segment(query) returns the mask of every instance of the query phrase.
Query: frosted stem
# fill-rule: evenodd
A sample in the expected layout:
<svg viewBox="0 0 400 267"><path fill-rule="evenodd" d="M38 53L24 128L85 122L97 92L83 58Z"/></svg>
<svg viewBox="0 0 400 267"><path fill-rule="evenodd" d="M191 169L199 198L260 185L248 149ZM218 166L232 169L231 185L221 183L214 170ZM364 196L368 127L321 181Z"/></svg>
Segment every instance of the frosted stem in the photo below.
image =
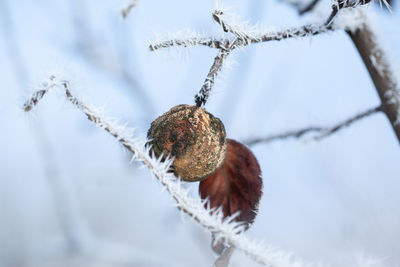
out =
<svg viewBox="0 0 400 267"><path fill-rule="evenodd" d="M233 247L228 247L223 251L214 264L214 266L212 267L228 267L229 265L230 259L233 253L235 248Z"/></svg>
<svg viewBox="0 0 400 267"><path fill-rule="evenodd" d="M195 96L195 102L198 107L203 106L204 106L208 99L213 86L215 82L215 79L221 70L226 59L230 52L231 51L227 50L220 49L216 57L215 56L214 62L200 90Z"/></svg>
<svg viewBox="0 0 400 267"><path fill-rule="evenodd" d="M224 49L226 50L230 48L233 49L237 47L243 47L252 44L267 42L272 41L279 41L287 39L302 37L307 37L333 31L336 29L334 28L323 24L317 25L313 25L309 24L298 27L291 28L280 31L271 32L265 33L259 33L258 35L254 35L245 40L239 40L236 38L229 39L227 38L217 39L219 38L209 38L205 37L199 38L177 39L167 40L151 44L149 46L150 51L154 51L167 48L178 46L187 47L200 45L201 46L206 46L211 48ZM236 43L234 46L232 45L235 41Z"/></svg>
<svg viewBox="0 0 400 267"><path fill-rule="evenodd" d="M316 134L310 139L315 140L321 140L332 135L345 128L350 126L354 123L359 121L367 117L377 113L383 110L383 106L377 106L377 107L369 109L363 112L357 114L349 118L330 127L315 126L311 126L296 130L289 131L264 137L260 137L247 140L245 143L250 146L260 143L266 143L293 138L301 138L306 135L312 133Z"/></svg>
<svg viewBox="0 0 400 267"><path fill-rule="evenodd" d="M85 114L88 119L111 134L120 143L134 155L134 159L139 161L148 168L151 173L155 176L166 189L166 191L175 199L177 208L189 215L203 227L215 235L218 240L224 240L226 244L241 251L257 262L266 266L273 267L287 266L288 267L307 267L311 265L294 260L291 254L270 246L264 246L249 239L244 235L245 228L243 224L234 221L234 217L224 217L221 209L216 210L208 208L207 202L197 198L192 198L188 196L188 191L182 187L180 179L176 177L169 171L172 163L172 159L166 159L163 163L161 160L163 156L157 159L150 152L150 147L145 145L149 140L141 141L133 138L132 133L112 120L105 117L97 112L95 108L90 107L72 95L69 86L69 82L64 80L58 81L53 75L49 84L53 88L62 88L65 92L66 97L71 103ZM44 92L39 99L36 92L25 104L24 111L30 111L50 89L44 88ZM58 82L57 86L52 85Z"/></svg>
<svg viewBox="0 0 400 267"><path fill-rule="evenodd" d="M388 56L380 46L374 33L367 20L365 22L359 29L353 32L347 30L347 32L361 56L364 63L369 73L379 95L384 112L388 118L398 140L400 143L400 109L399 86L398 82L395 78L392 68L388 59Z"/></svg>

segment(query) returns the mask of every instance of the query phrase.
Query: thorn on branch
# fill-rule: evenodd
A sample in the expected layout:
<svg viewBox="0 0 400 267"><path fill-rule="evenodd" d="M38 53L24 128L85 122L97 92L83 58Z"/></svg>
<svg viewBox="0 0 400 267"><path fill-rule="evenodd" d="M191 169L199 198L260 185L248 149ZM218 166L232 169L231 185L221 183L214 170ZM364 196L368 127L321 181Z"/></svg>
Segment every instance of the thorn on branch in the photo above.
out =
<svg viewBox="0 0 400 267"><path fill-rule="evenodd" d="M300 138L308 134L315 133L310 139L312 140L319 141L345 128L362 119L379 112L383 111L383 107L380 105L374 108L371 108L363 112L357 114L335 125L330 127L312 126L297 130L288 131L283 133L271 135L266 137L262 137L250 139L244 143L249 146L254 145L260 143L268 143L280 140L285 140L291 138Z"/></svg>

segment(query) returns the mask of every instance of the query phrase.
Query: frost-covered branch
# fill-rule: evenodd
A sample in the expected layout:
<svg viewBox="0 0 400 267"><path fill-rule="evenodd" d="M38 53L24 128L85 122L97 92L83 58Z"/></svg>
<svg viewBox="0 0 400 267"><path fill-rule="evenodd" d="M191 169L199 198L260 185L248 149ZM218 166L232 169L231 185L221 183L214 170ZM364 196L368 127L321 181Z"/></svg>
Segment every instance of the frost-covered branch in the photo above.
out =
<svg viewBox="0 0 400 267"><path fill-rule="evenodd" d="M369 109L363 112L357 114L349 118L330 127L312 126L296 130L289 131L264 137L253 138L244 142L249 146L254 145L260 143L266 143L293 138L301 138L309 134L315 134L309 139L314 140L321 140L345 128L350 126L354 123L359 121L367 117L377 113L384 110L382 106L377 106L377 107Z"/></svg>
<svg viewBox="0 0 400 267"><path fill-rule="evenodd" d="M218 53L214 60L213 66L212 65L203 85L200 90L195 96L195 102L198 107L205 105L209 97L211 91L215 82L215 79L221 70L227 58L233 49L251 43L252 40L256 40L258 38L252 35L255 27L249 27L247 23L239 24L241 23L236 23L232 20L230 21L226 19L224 15L224 11L217 10L213 13L213 17L216 22L221 25L224 32L229 32L235 35L237 37L232 41L225 47L220 48Z"/></svg>
<svg viewBox="0 0 400 267"><path fill-rule="evenodd" d="M172 39L154 43L149 46L150 50L153 51L164 48L179 46L187 47L197 45L207 46L220 49L200 90L195 96L195 102L198 107L205 105L215 82L215 79L221 70L224 62L232 50L252 44L270 41L275 41L298 37L303 37L310 36L333 30L333 27L324 25L306 25L280 31L264 33L265 32L258 32L254 26L251 26L247 23L237 23L232 17L236 19L236 17L232 15L228 15L223 11L218 10L213 13L213 17L216 22L221 25L224 32L228 32L234 34L236 38L221 38L221 39L193 36L186 39Z"/></svg>
<svg viewBox="0 0 400 267"><path fill-rule="evenodd" d="M285 266L290 267L305 267L310 265L294 260L291 254L269 246L264 246L249 239L244 235L245 226L239 222L234 222L235 216L225 218L221 209L216 210L209 207L208 202L198 198L191 198L188 194L188 190L183 188L180 179L174 176L170 169L173 159L169 158L164 161L162 155L157 159L151 151L150 146L146 145L149 140L141 140L133 138L133 131L124 126L120 126L115 120L107 118L99 112L96 108L88 106L72 95L68 81L64 80L57 80L56 76L51 76L49 81L42 84L49 84L48 88L43 89L44 94L33 93L32 97L24 104L24 111L30 111L37 104L44 95L52 89L61 89L65 91L65 96L72 104L83 112L87 117L91 121L108 132L114 137L127 149L133 153L133 159L139 161L148 168L152 175L156 177L176 201L177 208L186 213L206 229L215 235L217 240L223 240L229 245L241 251L254 260L266 266L275 267Z"/></svg>
<svg viewBox="0 0 400 267"><path fill-rule="evenodd" d="M225 38L195 37L183 38L159 41L160 42L154 42L148 46L151 51L178 46L187 47L200 45L201 46L206 46L211 48L224 49L243 47L248 45L272 41L279 41L287 39L296 38L307 37L333 31L337 28L335 28L321 24L317 25L309 24L301 26L277 31L265 32L266 33L260 32L256 35L254 35L246 41L242 40L238 40L235 38ZM236 47L231 45L236 41Z"/></svg>
<svg viewBox="0 0 400 267"><path fill-rule="evenodd" d="M208 99L213 86L215 82L215 79L221 70L226 59L230 52L230 50L228 50L220 49L217 55L214 60L214 62L205 80L203 85L200 90L195 96L195 102L198 107L205 105Z"/></svg>
<svg viewBox="0 0 400 267"><path fill-rule="evenodd" d="M211 48L215 48L219 49L224 48L226 49L229 45L231 41L230 39L219 39L208 37L199 37L195 36L197 37L181 38L175 38L177 39L159 41L149 45L149 47L150 51L154 51L167 48L179 46L186 47L197 46L197 45L210 47Z"/></svg>
<svg viewBox="0 0 400 267"><path fill-rule="evenodd" d="M223 10L217 9L213 14L213 18L221 27L223 31L234 35L236 37L223 37L219 39L210 37L190 36L186 38L173 38L157 42L150 44L149 49L153 51L165 48L180 46L187 47L199 45L218 49L219 51L200 90L195 96L195 102L198 107L205 105L215 82L215 79L221 70L224 62L232 50L253 44L271 41L278 41L291 38L312 36L318 34L335 30L331 25L327 25L323 23L318 25L310 24L278 31L266 32L260 31L254 26L246 22L240 21L237 16Z"/></svg>
<svg viewBox="0 0 400 267"><path fill-rule="evenodd" d="M43 98L46 93L51 90L58 86L59 86L59 82L57 81L55 76L51 75L48 80L43 81L40 85L40 88L44 88L34 92L31 96L28 101L24 103L23 107L24 111L28 112L29 111L33 109L33 107L37 105L39 101Z"/></svg>
<svg viewBox="0 0 400 267"><path fill-rule="evenodd" d="M176 38L172 37L169 37L164 40L156 41L148 46L151 51L178 46L187 47L200 45L219 49L232 50L239 47L243 47L248 45L253 44L271 41L278 41L293 38L311 36L335 30L335 27L328 26L323 23L317 24L309 24L297 27L288 28L276 31L267 31L259 30L257 26L251 25L245 21L240 21L238 16L223 9L219 9L213 12L213 18L221 27L224 32L233 34L236 37L223 37L219 38L213 37L204 37L197 35Z"/></svg>
<svg viewBox="0 0 400 267"><path fill-rule="evenodd" d="M217 56L215 57L213 65L212 65L203 85L200 90L195 96L195 102L198 107L205 105L209 97L211 91L215 82L215 79L221 70L226 59L233 49L241 43L248 43L252 37L244 30L239 26L232 23L227 22L223 17L223 11L216 11L213 13L213 17L216 22L220 24L224 32L230 32L237 36L236 38L228 47L219 49Z"/></svg>
<svg viewBox="0 0 400 267"><path fill-rule="evenodd" d="M351 8L355 8L362 5L365 5L371 2L371 0L336 0L334 4L332 6L332 11L330 15L325 24L330 26L338 14L340 10L345 9ZM387 3L386 0L382 0L388 8L390 8Z"/></svg>
<svg viewBox="0 0 400 267"><path fill-rule="evenodd" d="M229 262L232 255L235 249L234 247L229 247L224 250L215 262L213 267L227 267L229 266Z"/></svg>
<svg viewBox="0 0 400 267"><path fill-rule="evenodd" d="M222 10L216 10L213 14L213 18L222 28L224 32L228 32L234 34L241 42L239 43L250 43L251 40L257 38L257 29L255 26L251 25L247 22L240 21L239 17L234 14L228 13Z"/></svg>
<svg viewBox="0 0 400 267"><path fill-rule="evenodd" d="M340 9L350 8L354 8L361 5L365 5L371 2L371 0L338 0L333 4L332 9L333 9L335 14L333 17L337 14ZM302 3L304 1L292 1L286 0L286 2L295 7L300 15L303 15L312 11L313 11L317 4L321 2L321 0L313 0L310 2L306 4ZM390 2L391 1L383 0L376 0L381 6L382 8L382 3L384 4L389 11L391 11Z"/></svg>
<svg viewBox="0 0 400 267"><path fill-rule="evenodd" d="M332 7L332 13L325 24L345 29L358 51L368 71L377 91L381 101L382 110L386 115L389 120L399 142L400 142L400 80L398 71L395 70L393 64L387 52L380 43L376 33L375 26L372 21L371 15L360 7L367 4L372 0L337 0ZM344 14L336 21L337 15L342 9L354 9L350 13ZM385 5L390 12L390 6L386 0L380 0L379 3Z"/></svg>
<svg viewBox="0 0 400 267"><path fill-rule="evenodd" d="M371 77L380 98L384 113L386 114L396 135L399 142L400 142L400 86L399 73L394 68L389 55L380 44L370 20L370 18L365 17L362 27L354 31L347 31L350 37L361 56L366 67Z"/></svg>

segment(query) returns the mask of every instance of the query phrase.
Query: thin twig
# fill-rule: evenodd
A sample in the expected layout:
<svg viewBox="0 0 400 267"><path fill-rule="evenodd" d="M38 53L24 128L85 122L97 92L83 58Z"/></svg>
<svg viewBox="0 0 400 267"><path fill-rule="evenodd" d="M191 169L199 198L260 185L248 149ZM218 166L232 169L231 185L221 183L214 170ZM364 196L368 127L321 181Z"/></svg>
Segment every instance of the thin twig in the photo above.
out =
<svg viewBox="0 0 400 267"><path fill-rule="evenodd" d="M321 132L324 128L320 127L308 127L303 129L288 131L283 133L275 134L270 135L265 137L259 137L250 139L244 142L246 145L250 146L261 143L269 143L274 141L283 140L291 138L300 138L309 133L313 132L317 132L317 133Z"/></svg>
<svg viewBox="0 0 400 267"><path fill-rule="evenodd" d="M195 96L195 101L197 108L205 105L209 97L211 91L214 85L216 77L220 72L222 68L225 61L233 49L236 48L238 43L247 43L250 37L247 34L240 30L236 29L227 22L222 18L223 12L221 11L216 11L213 13L213 17L216 22L221 25L222 29L226 32L230 32L236 35L236 39L230 43L228 47L219 49L217 56L216 56L208 74L199 92Z"/></svg>
<svg viewBox="0 0 400 267"><path fill-rule="evenodd" d="M372 0L337 0L332 6L332 10L330 15L325 23L327 26L331 25L338 14L340 10L350 8L354 8L361 5L365 5L369 3Z"/></svg>
<svg viewBox="0 0 400 267"><path fill-rule="evenodd" d="M310 12L314 10L314 9L321 0L312 0L310 3L304 6L298 3L295 3L287 1L290 4L296 8L300 16ZM363 5L367 4L372 1L370 0L352 1L346 0L342 0L337 2L334 4L343 6L337 9L340 9L350 7L355 7L359 5ZM383 0L376 0L381 4L381 8L383 3L389 11L391 11L390 2L391 1Z"/></svg>
<svg viewBox="0 0 400 267"><path fill-rule="evenodd" d="M34 93L34 96L31 97L30 102L26 102L24 105L24 111L28 112L29 111L40 101L47 92L47 90L39 90Z"/></svg>
<svg viewBox="0 0 400 267"><path fill-rule="evenodd" d="M213 19L221 26L223 31L234 34L236 38L224 38L202 37L197 36L193 37L174 39L166 40L154 43L149 45L150 52L151 51L177 46L187 47L200 45L201 46L206 46L212 48L223 49L228 50L253 44L271 41L278 41L291 38L311 36L335 30L335 28L325 25L324 23L315 25L308 24L299 27L295 27L279 31L269 32L258 32L254 26L248 26L245 22L238 24L225 19L226 14L222 11L217 10L213 14ZM247 25L248 30L240 24Z"/></svg>
<svg viewBox="0 0 400 267"><path fill-rule="evenodd" d="M237 47L243 47L248 45L272 41L279 41L287 39L296 38L307 37L329 32L336 30L337 29L323 24L321 25L305 25L284 30L266 33L259 33L259 35L250 38L250 42L246 42L242 40L236 42ZM196 45L205 46L212 48L223 49L229 49L232 45L237 39L235 38L231 39L225 38L220 39L203 37L205 38L195 38L181 39L167 40L156 43L149 45L149 49L152 51L177 46L187 47Z"/></svg>
<svg viewBox="0 0 400 267"><path fill-rule="evenodd" d="M224 32L229 32L227 31L233 32L229 29L230 27L224 24L226 23L221 19L221 15L223 15L223 12L221 11L215 10L217 11L214 11L212 16L215 21L219 24L220 24Z"/></svg>
<svg viewBox="0 0 400 267"><path fill-rule="evenodd" d="M252 40L251 44L252 43L257 43L271 41L278 41L291 38L306 37L312 36L336 30L335 28L329 26L323 25L304 25L304 26L293 28L283 31L267 34L261 36L259 40Z"/></svg>
<svg viewBox="0 0 400 267"><path fill-rule="evenodd" d="M271 135L266 137L262 137L250 139L245 142L248 146L254 145L260 143L269 143L274 141L283 140L291 138L300 138L308 134L315 133L310 139L318 141L330 136L339 131L347 127L360 120L378 112L383 111L383 106L377 106L377 107L369 109L363 112L357 114L353 116L330 127L312 126L304 128L298 130L294 130L278 134Z"/></svg>
<svg viewBox="0 0 400 267"><path fill-rule="evenodd" d="M218 44L225 43L224 47L220 49L212 65L203 85L200 90L195 96L195 102L198 107L205 105L215 82L215 79L221 70L224 62L232 50L236 48L245 46L253 43L265 42L275 40L280 40L295 37L300 37L314 35L324 31L328 31L332 27L324 25L320 26L308 25L280 32L259 35L254 33L249 33L241 27L224 19L224 11L214 11L213 16L214 20L222 27L223 31L232 33L237 37L231 41L223 40ZM213 42L207 44L216 45ZM187 41L186 45L188 45Z"/></svg>
<svg viewBox="0 0 400 267"><path fill-rule="evenodd" d="M231 246L225 249L224 250L215 262L213 267L227 267L229 266L229 262L232 255L235 249L235 248Z"/></svg>
<svg viewBox="0 0 400 267"><path fill-rule="evenodd" d="M149 49L153 51L174 46L181 46L185 47L197 45L207 46L220 49L200 90L195 96L195 102L198 107L205 106L215 82L215 79L221 70L224 62L232 50L252 44L271 41L275 41L298 37L311 36L334 30L334 28L329 25L308 25L270 33L260 33L254 32L253 26L249 31L238 24L225 19L225 15L223 11L218 10L213 13L213 19L221 26L223 31L234 34L236 38L230 39L223 38L222 39L191 37L186 39L176 39L164 41L150 45Z"/></svg>
<svg viewBox="0 0 400 267"><path fill-rule="evenodd" d="M231 41L230 39L220 39L204 37L191 37L193 38L167 40L159 42L154 44L150 44L149 47L150 51L154 51L158 50L172 47L177 46L187 47L200 45L201 46L207 46L207 47L220 49L223 48L227 49L228 48Z"/></svg>
<svg viewBox="0 0 400 267"><path fill-rule="evenodd" d="M138 0L130 0L130 2L126 7L121 10L121 14L124 19L128 16L133 8L137 6L138 2Z"/></svg>
<svg viewBox="0 0 400 267"><path fill-rule="evenodd" d="M228 50L220 49L217 55L214 60L214 62L205 80L203 85L200 90L195 96L195 102L198 107L205 105L209 97L209 95L215 82L215 79L221 70L226 59L230 52L230 50Z"/></svg>
<svg viewBox="0 0 400 267"><path fill-rule="evenodd" d="M144 164L166 189L174 199L178 208L186 213L206 229L217 236L218 240L224 240L227 244L240 250L255 261L267 266L274 267L284 266L293 267L311 266L293 259L291 254L270 246L266 247L249 240L244 234L245 225L234 221L234 217L224 217L221 209L216 210L208 208L209 206L204 200L192 198L188 196L188 191L182 187L180 179L176 177L169 171L173 160L170 158L162 162L162 155L157 159L146 144L148 140L139 141L132 137L132 133L123 127L99 114L94 108L91 108L72 95L70 90L68 81L59 81L57 88L62 87L68 100L85 114L88 119L111 134L121 144L133 154L135 159ZM41 98L35 100L29 99L24 106L24 110L28 111L38 104ZM45 89L42 97L49 91ZM35 98L38 94L34 93L31 97ZM55 77L51 79L55 82Z"/></svg>
<svg viewBox="0 0 400 267"><path fill-rule="evenodd" d="M325 23L325 25L329 26L331 25L338 14L340 10L350 8L354 8L361 5L365 5L369 3L372 0L337 0L332 6L332 11L329 17Z"/></svg>
<svg viewBox="0 0 400 267"><path fill-rule="evenodd" d="M217 10L213 12L213 19L221 26L223 31L225 32L229 32L235 35L237 39L238 39L242 42L249 42L252 38L252 31L253 33L255 27L253 25L252 29L253 28L252 30L247 23L243 22L242 21L239 25L233 21L229 21L229 19L227 19L226 20L224 11L218 10ZM234 19L238 20L238 17ZM250 29L245 29L248 28Z"/></svg>
<svg viewBox="0 0 400 267"><path fill-rule="evenodd" d="M335 4L334 6L333 4L331 13L330 15L327 20L326 19L325 25L329 26L332 25L333 22L337 15L339 11L339 9Z"/></svg>
<svg viewBox="0 0 400 267"><path fill-rule="evenodd" d="M321 134L314 137L313 139L316 140L320 140L333 134L353 124L354 123L371 115L379 112L383 110L383 108L380 104L379 106L367 110L343 121L332 127L324 129L321 133Z"/></svg>

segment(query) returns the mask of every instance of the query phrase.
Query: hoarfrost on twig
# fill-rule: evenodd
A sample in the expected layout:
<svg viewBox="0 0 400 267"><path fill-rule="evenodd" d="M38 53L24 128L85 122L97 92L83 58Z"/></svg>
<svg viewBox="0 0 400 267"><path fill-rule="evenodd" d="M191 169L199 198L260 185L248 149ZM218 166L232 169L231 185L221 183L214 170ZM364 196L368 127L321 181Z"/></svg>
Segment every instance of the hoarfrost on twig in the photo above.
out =
<svg viewBox="0 0 400 267"><path fill-rule="evenodd" d="M195 102L198 107L204 105L207 101L209 97L211 91L215 82L215 79L221 70L230 52L230 50L226 50L220 49L217 55L214 60L214 62L200 90L195 96Z"/></svg>
<svg viewBox="0 0 400 267"><path fill-rule="evenodd" d="M133 137L133 130L117 123L115 119L108 118L101 114L98 114L96 109L87 105L72 95L68 80L58 80L56 76L52 76L42 85L48 85L41 89L43 93L34 92L31 97L23 106L25 111L30 111L33 107L37 105L44 95L52 89L60 89L64 90L66 98L77 108L83 112L87 117L91 121L108 132L122 144L127 149L133 153L133 158L146 166L154 177L156 177L174 199L176 203L177 208L190 216L207 230L214 234L218 240L223 240L231 246L243 252L255 261L267 266L271 266L306 267L311 265L294 260L291 254L270 246L264 246L247 238L244 234L244 225L239 222L234 222L234 215L225 218L221 209L211 209L207 202L199 198L192 198L188 196L187 190L182 187L181 180L169 171L174 158L168 158L164 161L161 160L163 156L156 158L150 146L147 145L148 141L139 139Z"/></svg>

